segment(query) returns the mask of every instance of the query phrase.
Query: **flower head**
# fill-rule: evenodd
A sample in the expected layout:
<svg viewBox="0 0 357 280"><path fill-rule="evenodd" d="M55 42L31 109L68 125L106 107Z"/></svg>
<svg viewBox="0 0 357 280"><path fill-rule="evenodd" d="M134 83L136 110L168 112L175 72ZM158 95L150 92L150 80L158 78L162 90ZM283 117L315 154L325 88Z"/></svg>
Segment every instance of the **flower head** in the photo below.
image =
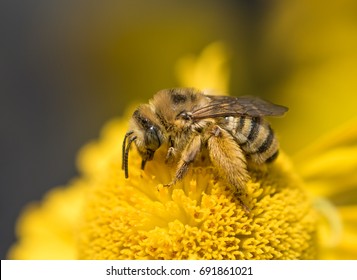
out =
<svg viewBox="0 0 357 280"><path fill-rule="evenodd" d="M126 181L120 167L119 154L103 169L101 174L95 179L95 183L86 200L81 223L79 250L79 258L90 259L302 259L317 258L316 227L316 217L309 198L303 187L302 183L293 172L287 158L283 155L265 171L251 171L252 179L248 182L246 195L243 199L251 210L249 214L246 213L235 196L233 190L217 177L210 166L192 168L184 180L169 188L162 185L170 180L174 170L164 164L164 151L158 150L153 161L147 163L145 171L140 170L141 157L133 150L130 159L130 177ZM91 158L91 153L99 154L95 147L91 146L82 153ZM125 135L123 130L114 138L119 139ZM104 137L100 145L113 140ZM110 125L115 131L120 131L120 121L117 128Z"/></svg>

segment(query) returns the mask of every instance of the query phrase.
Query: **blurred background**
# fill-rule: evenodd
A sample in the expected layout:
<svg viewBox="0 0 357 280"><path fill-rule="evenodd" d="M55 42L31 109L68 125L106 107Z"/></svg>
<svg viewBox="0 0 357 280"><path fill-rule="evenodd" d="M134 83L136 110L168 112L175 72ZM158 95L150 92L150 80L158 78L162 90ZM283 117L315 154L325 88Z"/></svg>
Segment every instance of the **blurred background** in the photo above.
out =
<svg viewBox="0 0 357 280"><path fill-rule="evenodd" d="M1 224L0 247L1 259L6 258L6 252L15 239L15 222L21 210L28 202L41 199L47 190L55 186L64 185L76 175L76 155L81 146L98 135L105 122L124 113L126 107L134 102L146 102L157 90L180 85L175 69L178 60L188 55L198 55L207 45L217 41L223 42L227 48L230 77L228 88L231 95L255 95L289 107L290 111L284 119L272 120L284 150L291 155L331 129L356 116L357 98L357 1L344 0L333 3L317 0L284 1L274 0L173 1L153 0L89 1L13 0L0 3L0 115L1 136L0 219Z"/></svg>

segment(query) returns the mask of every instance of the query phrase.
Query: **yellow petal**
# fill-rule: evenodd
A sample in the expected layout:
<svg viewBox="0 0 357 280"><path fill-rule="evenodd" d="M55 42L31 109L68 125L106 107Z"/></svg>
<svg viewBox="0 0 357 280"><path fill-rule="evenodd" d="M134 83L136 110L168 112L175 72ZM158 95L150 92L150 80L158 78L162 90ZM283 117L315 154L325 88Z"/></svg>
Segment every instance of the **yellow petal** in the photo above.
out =
<svg viewBox="0 0 357 280"><path fill-rule="evenodd" d="M321 216L320 227L321 251L321 257L325 259L352 259L357 257L357 248L355 240L357 235L355 214L357 201L357 121L353 120L347 124L333 131L299 153L294 158L298 171L302 176L309 190L318 197L324 197L324 199L314 199ZM320 205L321 201L327 202Z"/></svg>
<svg viewBox="0 0 357 280"><path fill-rule="evenodd" d="M331 132L295 155L293 159L296 164L296 168L309 186L310 190L316 194L326 196L333 200L338 204L351 203L357 203L357 192L356 188L357 182L357 120L353 120L347 124Z"/></svg>
<svg viewBox="0 0 357 280"><path fill-rule="evenodd" d="M181 86L186 87L195 87L201 89L205 89L217 91L223 94L227 93L229 84L230 72L227 64L229 56L227 46L221 42L214 42L206 47L199 56L189 55L180 59L177 63L176 68L177 77Z"/></svg>
<svg viewBox="0 0 357 280"><path fill-rule="evenodd" d="M46 195L43 202L39 204L35 203L29 205L25 210L18 221L16 230L19 240L10 250L8 254L9 259L77 259L76 240L76 236L78 221L81 211L85 190L88 186L83 182L78 180L73 182L67 188L59 187L52 190Z"/></svg>

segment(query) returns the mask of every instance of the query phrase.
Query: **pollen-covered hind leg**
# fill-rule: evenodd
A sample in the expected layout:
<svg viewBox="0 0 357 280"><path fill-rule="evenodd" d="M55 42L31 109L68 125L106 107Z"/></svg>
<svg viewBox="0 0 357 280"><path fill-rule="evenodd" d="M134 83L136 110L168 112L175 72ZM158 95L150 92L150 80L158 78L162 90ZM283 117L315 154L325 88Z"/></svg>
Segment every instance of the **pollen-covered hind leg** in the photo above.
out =
<svg viewBox="0 0 357 280"><path fill-rule="evenodd" d="M220 176L230 185L234 187L234 190L240 203L246 212L249 212L249 208L242 202L241 196L245 194L246 188L246 184L250 177L247 170L247 166L245 157L240 147L228 132L216 125L207 133L210 133L209 137L207 141L209 154L212 164L218 171Z"/></svg>

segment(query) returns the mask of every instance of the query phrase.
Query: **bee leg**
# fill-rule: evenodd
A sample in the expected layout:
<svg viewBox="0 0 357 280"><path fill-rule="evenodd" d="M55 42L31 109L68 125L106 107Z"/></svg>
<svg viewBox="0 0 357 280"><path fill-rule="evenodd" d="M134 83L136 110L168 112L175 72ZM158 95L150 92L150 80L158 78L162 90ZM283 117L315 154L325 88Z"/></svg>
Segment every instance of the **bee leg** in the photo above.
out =
<svg viewBox="0 0 357 280"><path fill-rule="evenodd" d="M208 135L207 145L208 145L209 156L214 167L219 171L219 175L226 180L229 185L233 186L238 200L246 212L249 212L249 208L244 204L241 198L245 192L246 184L250 177L248 173L246 160L243 152L230 133L216 125L212 127L212 129L207 131Z"/></svg>
<svg viewBox="0 0 357 280"><path fill-rule="evenodd" d="M174 158L175 158L176 151L175 151L174 147L169 147L168 150L165 160L165 163L168 164L172 163Z"/></svg>
<svg viewBox="0 0 357 280"><path fill-rule="evenodd" d="M174 145L175 145L172 137L170 135L168 141L168 142L170 146L169 147L166 155L165 162L167 164L171 164L173 162L175 157L176 157L176 151L174 147Z"/></svg>
<svg viewBox="0 0 357 280"><path fill-rule="evenodd" d="M243 209L247 214L249 214L251 210L250 209L243 201L241 198L242 193L241 195L241 193L237 193L236 197Z"/></svg>
<svg viewBox="0 0 357 280"><path fill-rule="evenodd" d="M189 168L189 166L195 159L197 155L201 149L201 136L197 135L193 137L189 143L185 148L182 153L181 158L179 162L176 171L175 176L172 181L172 182L169 183L164 185L165 187L169 187L175 184L182 179L186 174Z"/></svg>

